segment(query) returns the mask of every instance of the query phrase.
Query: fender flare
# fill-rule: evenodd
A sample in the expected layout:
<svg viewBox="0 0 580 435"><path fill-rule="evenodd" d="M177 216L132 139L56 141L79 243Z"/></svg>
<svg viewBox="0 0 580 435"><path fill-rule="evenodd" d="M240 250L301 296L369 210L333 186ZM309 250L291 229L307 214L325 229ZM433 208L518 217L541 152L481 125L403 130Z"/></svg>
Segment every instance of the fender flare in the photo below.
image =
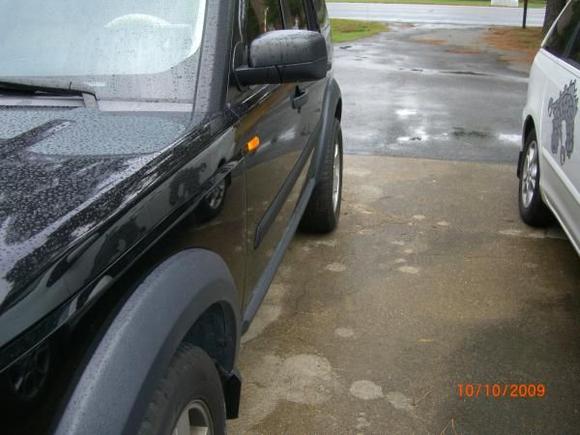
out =
<svg viewBox="0 0 580 435"><path fill-rule="evenodd" d="M332 142L334 121L337 108L342 100L342 96L340 88L333 76L328 82L326 88L323 103L322 112L321 129L319 137L319 145L316 149L316 153L314 163L314 174L316 182L318 182L320 170L324 154L325 146Z"/></svg>
<svg viewBox="0 0 580 435"><path fill-rule="evenodd" d="M132 434L138 430L152 394L176 350L197 319L209 308L216 304L229 306L235 322L235 354L238 350L240 329L239 296L232 277L224 261L217 254L201 249L190 249L177 254L161 264L147 276L125 303L103 336L75 386L55 431L57 435L74 434ZM235 355L229 368L221 367L227 371L234 370Z"/></svg>

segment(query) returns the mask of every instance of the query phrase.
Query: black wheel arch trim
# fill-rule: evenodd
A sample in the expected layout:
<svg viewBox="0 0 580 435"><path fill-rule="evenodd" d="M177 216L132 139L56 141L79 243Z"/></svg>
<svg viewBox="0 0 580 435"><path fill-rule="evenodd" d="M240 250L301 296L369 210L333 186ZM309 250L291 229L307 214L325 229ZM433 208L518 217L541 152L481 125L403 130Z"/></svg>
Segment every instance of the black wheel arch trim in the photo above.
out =
<svg viewBox="0 0 580 435"><path fill-rule="evenodd" d="M324 154L324 144L325 145L331 144L334 133L333 128L337 110L340 106L342 112L342 96L340 88L337 82L333 77L328 82L325 93L322 110L322 125L320 133L320 143L322 146L318 146L314 158L315 165L314 170L315 179L318 181Z"/></svg>
<svg viewBox="0 0 580 435"><path fill-rule="evenodd" d="M103 336L75 386L54 431L56 435L75 434L131 434L137 431L158 381L168 366L173 355L197 319L212 306L220 304L229 310L235 321L235 355L238 350L240 329L239 295L226 264L217 254L201 249L190 249L177 254L164 262L151 272L125 303ZM220 369L226 372L234 372L235 356Z"/></svg>

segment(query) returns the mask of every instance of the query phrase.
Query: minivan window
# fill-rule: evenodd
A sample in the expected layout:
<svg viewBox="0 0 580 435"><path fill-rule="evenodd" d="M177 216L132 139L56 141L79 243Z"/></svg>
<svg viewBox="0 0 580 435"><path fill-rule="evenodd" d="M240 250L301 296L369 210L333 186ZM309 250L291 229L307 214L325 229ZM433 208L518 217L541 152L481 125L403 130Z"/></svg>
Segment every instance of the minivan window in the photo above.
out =
<svg viewBox="0 0 580 435"><path fill-rule="evenodd" d="M20 1L0 0L0 78L24 78L37 77L48 78L54 81L63 78L62 83L84 81L94 87L98 97L137 99L175 100L186 97L178 94L179 84L175 83L180 76L187 75L191 82L196 71L190 65L185 65L198 51L201 44L206 0L99 0L91 1L67 0L34 0ZM130 77L130 82L123 83L123 77ZM188 99L193 98L193 92L189 92Z"/></svg>
<svg viewBox="0 0 580 435"><path fill-rule="evenodd" d="M560 17L544 46L547 51L556 56L563 59L567 59L580 29L580 1L574 1L569 4Z"/></svg>
<svg viewBox="0 0 580 435"><path fill-rule="evenodd" d="M262 34L271 31L284 29L284 24L281 10L279 0L249 0L248 9L246 31L247 42L249 43Z"/></svg>

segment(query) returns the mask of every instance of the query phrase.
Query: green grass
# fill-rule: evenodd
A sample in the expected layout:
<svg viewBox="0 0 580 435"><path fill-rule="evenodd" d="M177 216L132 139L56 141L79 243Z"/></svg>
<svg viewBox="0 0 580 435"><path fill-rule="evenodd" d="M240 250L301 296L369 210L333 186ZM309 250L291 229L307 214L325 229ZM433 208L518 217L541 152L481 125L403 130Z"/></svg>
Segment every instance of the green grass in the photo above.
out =
<svg viewBox="0 0 580 435"><path fill-rule="evenodd" d="M388 25L384 23L341 19L332 19L331 21L333 33L333 42L340 43L352 41L363 38L369 37L379 33L386 32L389 30Z"/></svg>
<svg viewBox="0 0 580 435"><path fill-rule="evenodd" d="M400 4L419 4L442 5L472 6L491 6L491 0L326 0L330 3L336 2L355 3L377 3ZM529 0L529 7L535 8L544 7L547 2L545 0ZM523 1L520 0L520 6L523 6Z"/></svg>

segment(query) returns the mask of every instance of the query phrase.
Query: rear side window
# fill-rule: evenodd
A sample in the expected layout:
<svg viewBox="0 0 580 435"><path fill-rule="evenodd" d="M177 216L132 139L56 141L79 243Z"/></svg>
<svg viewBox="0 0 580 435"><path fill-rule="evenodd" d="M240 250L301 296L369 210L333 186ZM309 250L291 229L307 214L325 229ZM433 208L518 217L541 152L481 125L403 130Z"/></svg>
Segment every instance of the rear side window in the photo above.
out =
<svg viewBox="0 0 580 435"><path fill-rule="evenodd" d="M284 24L281 10L279 0L250 0L247 2L248 6L247 16L246 35L248 44L261 34L271 31L284 29Z"/></svg>
<svg viewBox="0 0 580 435"><path fill-rule="evenodd" d="M287 19L287 29L308 29L308 21L305 7L304 2L306 0L286 0L289 15Z"/></svg>
<svg viewBox="0 0 580 435"><path fill-rule="evenodd" d="M580 28L580 2L574 0L565 10L556 24L555 28L550 35L544 47L550 53L564 60L574 60L578 63L578 40Z"/></svg>

